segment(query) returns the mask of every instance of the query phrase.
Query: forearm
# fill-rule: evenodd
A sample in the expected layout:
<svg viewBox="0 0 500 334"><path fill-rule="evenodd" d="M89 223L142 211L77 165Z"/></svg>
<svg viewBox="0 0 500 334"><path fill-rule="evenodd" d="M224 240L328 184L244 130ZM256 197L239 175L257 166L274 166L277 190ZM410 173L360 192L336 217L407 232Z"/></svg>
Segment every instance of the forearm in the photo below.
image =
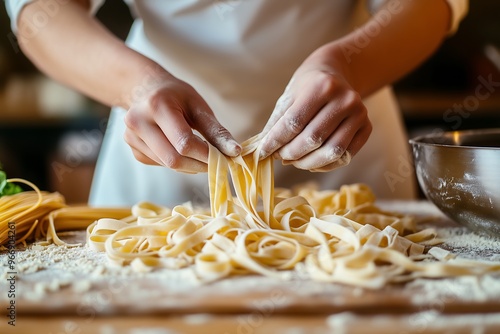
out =
<svg viewBox="0 0 500 334"><path fill-rule="evenodd" d="M368 23L341 39L326 45L315 52L311 57L325 58L326 63L334 62L334 67L342 72L353 88L364 97L386 85L394 82L412 70L436 50L445 37L449 29L451 12L445 0L395 0L373 16Z"/></svg>
<svg viewBox="0 0 500 334"><path fill-rule="evenodd" d="M87 95L107 105L118 105L128 109L132 95L153 69L159 73L158 67L154 62L127 47L124 43L112 34L95 19L89 15L84 5L70 1L60 6L56 14L49 19L46 25L37 30L34 34L22 33L27 31L40 9L38 2L33 2L24 8L18 20L19 31L18 36L20 46L23 51L38 68L49 76L78 90Z"/></svg>

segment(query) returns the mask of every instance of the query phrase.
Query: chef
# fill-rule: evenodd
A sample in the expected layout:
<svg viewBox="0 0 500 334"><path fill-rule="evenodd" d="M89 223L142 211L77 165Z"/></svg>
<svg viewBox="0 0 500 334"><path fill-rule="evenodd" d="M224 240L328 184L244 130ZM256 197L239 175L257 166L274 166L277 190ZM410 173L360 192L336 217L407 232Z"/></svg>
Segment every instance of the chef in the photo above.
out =
<svg viewBox="0 0 500 334"><path fill-rule="evenodd" d="M7 9L22 50L42 72L113 108L96 168L89 203L96 206L131 205L144 200L171 206L190 200L207 202L207 141L229 157L240 154L242 141L261 132L261 158L273 155L276 160L275 185L287 187L313 180L326 189L337 189L343 184L362 182L368 184L379 198L411 199L416 191L404 127L390 84L412 70L433 53L447 36L454 33L468 9L468 0L391 0L383 1L331 0L144 0L126 1L135 19L125 44L112 34L92 16L102 4L103 0L6 0ZM366 7L372 15L362 26L357 23L358 15Z"/></svg>

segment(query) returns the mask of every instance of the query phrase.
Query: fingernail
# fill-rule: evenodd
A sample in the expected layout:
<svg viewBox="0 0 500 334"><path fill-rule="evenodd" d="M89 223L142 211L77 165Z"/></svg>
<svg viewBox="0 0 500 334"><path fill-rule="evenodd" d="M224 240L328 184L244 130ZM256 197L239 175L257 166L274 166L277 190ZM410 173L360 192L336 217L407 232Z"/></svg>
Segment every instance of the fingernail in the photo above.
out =
<svg viewBox="0 0 500 334"><path fill-rule="evenodd" d="M292 163L292 161L288 160L282 160L282 165L287 166L287 165L291 165Z"/></svg>
<svg viewBox="0 0 500 334"><path fill-rule="evenodd" d="M234 156L236 156L240 154L242 149L241 145L235 141L232 141L231 143L233 146L231 151L234 152Z"/></svg>
<svg viewBox="0 0 500 334"><path fill-rule="evenodd" d="M267 139L267 135L261 142L259 146L260 148L260 159L262 159L266 158L275 152L277 152L278 147L279 149L279 144L276 140L272 139Z"/></svg>
<svg viewBox="0 0 500 334"><path fill-rule="evenodd" d="M267 158L269 155L267 151L261 149L259 152L259 160L261 160Z"/></svg>
<svg viewBox="0 0 500 334"><path fill-rule="evenodd" d="M240 154L242 148L241 147L237 142L231 139L221 142L221 148L224 154L229 155L227 156L235 157Z"/></svg>

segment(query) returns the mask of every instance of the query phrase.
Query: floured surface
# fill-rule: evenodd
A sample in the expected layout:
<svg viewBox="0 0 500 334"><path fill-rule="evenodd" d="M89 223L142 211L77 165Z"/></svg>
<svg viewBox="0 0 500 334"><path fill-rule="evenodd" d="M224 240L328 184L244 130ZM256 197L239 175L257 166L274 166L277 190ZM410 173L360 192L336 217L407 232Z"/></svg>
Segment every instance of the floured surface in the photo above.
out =
<svg viewBox="0 0 500 334"><path fill-rule="evenodd" d="M109 265L105 253L97 253L86 247L68 248L51 245L45 248L37 246L16 253L16 303L19 313L43 314L48 313L83 315L95 314L192 313L242 313L254 310L276 314L287 313L371 312L411 312L431 309L447 312L475 312L500 311L500 275L488 275L481 277L462 277L450 279L418 279L405 285L390 285L381 290L369 290L328 283L314 282L297 277L286 282L259 276L233 277L209 284L201 284L191 269L171 270L162 269L147 273L136 273L129 267L116 267ZM441 247L452 251L462 257L498 261L500 257L500 241L477 235L444 219L431 204L424 202L381 202L380 206L386 209L418 215L427 220L425 224L438 228L439 237L447 238L449 242ZM6 255L1 254L0 291L6 291L8 271L5 265ZM85 240L84 230L66 234L70 242ZM6 292L0 295L0 307L4 307L9 302Z"/></svg>

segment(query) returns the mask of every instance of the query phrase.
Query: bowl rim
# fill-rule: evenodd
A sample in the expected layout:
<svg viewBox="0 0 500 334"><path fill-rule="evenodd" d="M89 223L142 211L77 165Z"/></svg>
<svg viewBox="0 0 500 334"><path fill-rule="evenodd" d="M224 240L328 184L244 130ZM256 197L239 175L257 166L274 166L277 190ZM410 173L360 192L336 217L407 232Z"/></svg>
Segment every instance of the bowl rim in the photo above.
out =
<svg viewBox="0 0 500 334"><path fill-rule="evenodd" d="M453 131L442 131L438 133L431 133L417 136L409 139L409 143L413 146L420 145L424 146L441 147L458 148L467 149L471 149L500 150L500 144L498 147L492 146L481 146L453 144L433 143L425 142L421 140L428 139L433 139L446 138L458 135L463 136L463 135L496 134L500 135L500 128L486 128L484 129L455 130Z"/></svg>

